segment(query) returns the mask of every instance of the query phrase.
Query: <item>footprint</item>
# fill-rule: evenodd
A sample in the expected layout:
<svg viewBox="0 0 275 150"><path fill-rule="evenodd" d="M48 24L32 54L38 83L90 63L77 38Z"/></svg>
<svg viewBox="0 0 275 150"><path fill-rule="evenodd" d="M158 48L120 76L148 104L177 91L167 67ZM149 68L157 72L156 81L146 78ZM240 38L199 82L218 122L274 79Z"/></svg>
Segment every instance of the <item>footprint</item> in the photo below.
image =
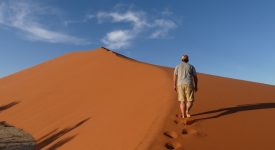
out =
<svg viewBox="0 0 275 150"><path fill-rule="evenodd" d="M174 131L167 131L163 133L165 134L164 135L170 138L173 138L174 139L178 137L178 134Z"/></svg>
<svg viewBox="0 0 275 150"><path fill-rule="evenodd" d="M182 134L187 135L189 133L187 129L183 129L182 132Z"/></svg>
<svg viewBox="0 0 275 150"><path fill-rule="evenodd" d="M171 142L167 142L165 145L166 148L170 150L177 149L181 147L181 144L179 142L175 141L169 141Z"/></svg>
<svg viewBox="0 0 275 150"><path fill-rule="evenodd" d="M189 129L183 129L182 132L183 135L188 135L186 134L195 135L200 137L204 137L208 135L203 132L192 128Z"/></svg>

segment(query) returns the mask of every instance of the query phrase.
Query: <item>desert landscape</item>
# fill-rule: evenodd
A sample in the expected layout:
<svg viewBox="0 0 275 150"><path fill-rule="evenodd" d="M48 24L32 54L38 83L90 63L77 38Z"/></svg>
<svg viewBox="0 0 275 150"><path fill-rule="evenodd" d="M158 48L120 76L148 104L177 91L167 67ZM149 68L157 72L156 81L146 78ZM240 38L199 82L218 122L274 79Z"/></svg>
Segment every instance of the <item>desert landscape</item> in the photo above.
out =
<svg viewBox="0 0 275 150"><path fill-rule="evenodd" d="M122 55L102 47L94 50L82 51L70 53L0 79L0 103L1 109L0 120L25 131L33 136L36 144L34 149L87 150L165 150L169 149L190 150L242 150L246 149L251 150L274 150L275 132L274 128L275 124L275 86L221 77L199 73L199 87L195 97L195 103L190 120L178 118L179 108L176 93L173 88L173 68L144 63Z"/></svg>

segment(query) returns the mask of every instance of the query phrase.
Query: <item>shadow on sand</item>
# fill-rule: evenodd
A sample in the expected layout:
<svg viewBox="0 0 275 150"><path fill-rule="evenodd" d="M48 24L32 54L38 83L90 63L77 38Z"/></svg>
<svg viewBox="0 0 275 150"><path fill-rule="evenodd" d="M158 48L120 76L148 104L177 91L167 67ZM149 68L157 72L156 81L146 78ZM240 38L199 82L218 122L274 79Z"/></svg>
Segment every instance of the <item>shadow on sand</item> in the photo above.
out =
<svg viewBox="0 0 275 150"><path fill-rule="evenodd" d="M255 103L257 104L252 104L238 105L233 107L229 107L218 109L213 110L196 114L192 115L195 116L196 116L208 114L219 113L208 117L198 118L200 119L195 119L191 122L194 123L199 121L206 120L216 118L229 115L240 112L253 110L266 109L274 109L275 107L275 103Z"/></svg>
<svg viewBox="0 0 275 150"><path fill-rule="evenodd" d="M62 146L70 141L76 137L78 135L75 135L64 138L61 140L57 142L56 142L57 140L61 138L66 134L82 125L90 119L91 118L87 118L70 127L63 129L59 131L56 129L43 136L36 141L36 148L34 149L38 150L42 149L48 146L53 143L55 144L52 145L48 148L46 149L50 150L54 150Z"/></svg>
<svg viewBox="0 0 275 150"><path fill-rule="evenodd" d="M0 107L0 112L1 112L10 108L20 103L19 101L14 101L16 102L12 102L8 104L1 106Z"/></svg>

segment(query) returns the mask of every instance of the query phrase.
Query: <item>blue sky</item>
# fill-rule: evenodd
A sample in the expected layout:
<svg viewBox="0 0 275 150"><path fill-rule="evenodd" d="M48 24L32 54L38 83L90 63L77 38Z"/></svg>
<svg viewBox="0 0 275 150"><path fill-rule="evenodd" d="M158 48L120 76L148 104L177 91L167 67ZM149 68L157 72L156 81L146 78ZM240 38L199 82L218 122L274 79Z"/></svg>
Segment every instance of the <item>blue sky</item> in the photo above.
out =
<svg viewBox="0 0 275 150"><path fill-rule="evenodd" d="M103 46L138 60L165 66L173 67L180 62L180 56L186 52L190 57L190 63L194 65L198 72L275 85L275 35L275 0L177 0L168 1L126 0L114 1L102 0L98 1L88 0L69 1L65 0L0 0L0 78L69 52L94 49Z"/></svg>

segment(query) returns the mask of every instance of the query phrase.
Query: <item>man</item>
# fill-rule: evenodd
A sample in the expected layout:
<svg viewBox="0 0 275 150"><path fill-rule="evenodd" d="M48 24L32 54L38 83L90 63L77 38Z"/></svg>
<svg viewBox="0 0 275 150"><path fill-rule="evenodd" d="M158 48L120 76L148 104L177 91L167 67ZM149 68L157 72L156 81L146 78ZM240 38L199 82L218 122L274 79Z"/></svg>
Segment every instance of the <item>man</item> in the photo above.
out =
<svg viewBox="0 0 275 150"><path fill-rule="evenodd" d="M188 63L189 60L188 55L183 55L181 58L182 62L175 67L174 74L174 88L177 93L178 93L178 101L180 101L181 118L182 117L183 118L187 117L187 118L191 117L190 112L190 108L191 110L194 100L194 95L196 90L197 92L198 88L198 79L196 73L195 67Z"/></svg>

